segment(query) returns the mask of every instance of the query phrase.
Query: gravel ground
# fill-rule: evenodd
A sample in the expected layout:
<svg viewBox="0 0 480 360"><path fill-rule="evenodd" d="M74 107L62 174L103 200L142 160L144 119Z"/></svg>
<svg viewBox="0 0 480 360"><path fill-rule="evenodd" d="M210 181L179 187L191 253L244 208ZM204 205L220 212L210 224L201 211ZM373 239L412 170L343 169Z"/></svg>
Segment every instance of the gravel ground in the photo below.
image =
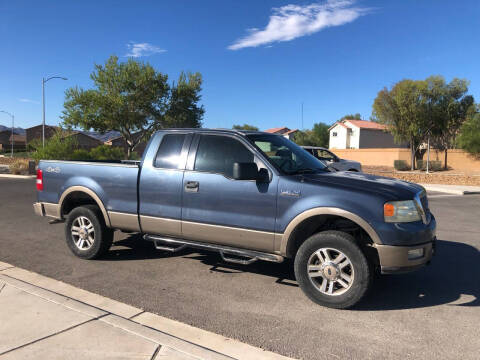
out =
<svg viewBox="0 0 480 360"><path fill-rule="evenodd" d="M418 183L443 184L452 185L463 185L480 186L480 174L467 174L453 170L436 172L427 174L423 171L395 171L392 167L378 166L363 166L362 168L365 173L401 179L402 180Z"/></svg>

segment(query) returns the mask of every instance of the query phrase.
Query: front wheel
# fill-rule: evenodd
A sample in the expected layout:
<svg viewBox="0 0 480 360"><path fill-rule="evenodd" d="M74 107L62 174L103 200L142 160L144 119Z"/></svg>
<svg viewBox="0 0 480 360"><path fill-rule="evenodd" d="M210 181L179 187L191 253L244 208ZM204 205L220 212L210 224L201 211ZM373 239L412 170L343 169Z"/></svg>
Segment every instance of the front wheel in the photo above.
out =
<svg viewBox="0 0 480 360"><path fill-rule="evenodd" d="M296 279L304 293L313 301L321 305L328 307L342 309L351 307L361 300L371 286L373 273L366 257L351 235L340 231L325 231L313 235L301 245L296 255L294 267Z"/></svg>
<svg viewBox="0 0 480 360"><path fill-rule="evenodd" d="M113 239L113 231L106 226L101 212L97 206L91 205L86 205L73 209L69 214L65 226L65 234L67 244L72 252L78 257L85 259L94 259L99 257L106 253L112 245Z"/></svg>

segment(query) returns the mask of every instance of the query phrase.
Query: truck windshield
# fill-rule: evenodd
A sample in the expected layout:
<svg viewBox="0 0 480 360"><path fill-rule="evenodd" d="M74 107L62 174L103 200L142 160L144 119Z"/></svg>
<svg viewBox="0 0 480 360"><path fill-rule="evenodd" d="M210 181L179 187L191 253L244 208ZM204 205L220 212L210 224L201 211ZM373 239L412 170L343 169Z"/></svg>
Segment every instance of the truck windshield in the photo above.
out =
<svg viewBox="0 0 480 360"><path fill-rule="evenodd" d="M288 175L320 172L328 170L327 166L302 148L291 141L282 136L277 135L259 134L250 134L246 137L266 156L270 163L283 173Z"/></svg>

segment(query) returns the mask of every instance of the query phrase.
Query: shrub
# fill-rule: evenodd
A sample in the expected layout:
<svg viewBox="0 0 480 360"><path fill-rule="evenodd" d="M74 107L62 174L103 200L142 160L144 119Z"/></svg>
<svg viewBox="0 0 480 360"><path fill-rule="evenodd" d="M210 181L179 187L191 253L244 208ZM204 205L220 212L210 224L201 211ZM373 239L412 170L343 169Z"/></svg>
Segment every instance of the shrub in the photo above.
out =
<svg viewBox="0 0 480 360"><path fill-rule="evenodd" d="M438 171L442 169L442 166L441 161L435 160L430 160L429 165L429 171ZM427 162L426 160L417 160L417 168L422 170L426 170Z"/></svg>
<svg viewBox="0 0 480 360"><path fill-rule="evenodd" d="M44 159L61 160L70 160L72 156L74 151L77 147L77 144L74 138L65 135L69 134L62 130L61 130L56 133L50 138L45 141L45 145L46 146L42 147L40 142L36 142L29 145L37 150L32 153L32 157L37 161Z"/></svg>
<svg viewBox="0 0 480 360"><path fill-rule="evenodd" d="M86 160L84 161L92 160L92 158L91 154L88 150L82 149L77 149L75 150L74 150L70 158L70 160L75 160L79 161Z"/></svg>
<svg viewBox="0 0 480 360"><path fill-rule="evenodd" d="M405 160L394 160L394 168L399 171L405 171L410 169L410 168Z"/></svg>
<svg viewBox="0 0 480 360"><path fill-rule="evenodd" d="M28 174L29 167L29 163L28 159L15 159L9 166L9 168L12 174L17 174L15 175L23 174L21 175Z"/></svg>
<svg viewBox="0 0 480 360"><path fill-rule="evenodd" d="M122 160L126 158L126 156L122 148L106 145L101 145L97 147L92 149L91 148L90 154L92 159L97 160Z"/></svg>
<svg viewBox="0 0 480 360"><path fill-rule="evenodd" d="M140 160L141 158L141 157L137 152L133 151L134 152L131 152L129 159L130 160Z"/></svg>

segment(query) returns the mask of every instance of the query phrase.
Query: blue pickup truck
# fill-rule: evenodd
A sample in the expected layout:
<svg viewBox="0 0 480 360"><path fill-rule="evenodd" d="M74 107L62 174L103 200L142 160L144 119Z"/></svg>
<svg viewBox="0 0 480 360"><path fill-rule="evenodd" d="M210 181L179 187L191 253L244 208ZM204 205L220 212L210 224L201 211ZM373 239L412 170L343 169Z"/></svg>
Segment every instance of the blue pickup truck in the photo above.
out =
<svg viewBox="0 0 480 360"><path fill-rule="evenodd" d="M357 303L371 287L375 272L394 273L414 270L430 262L435 246L435 219L429 209L425 190L419 185L393 179L352 172L336 172L297 145L281 136L252 131L195 129L171 129L156 132L151 138L140 162L40 161L37 173L38 202L34 204L35 213L65 222L65 235L68 246L76 256L86 259L95 259L109 250L115 230L141 233L146 240L152 241L157 249L174 252L187 247L218 251L224 261L246 264L259 260L275 262L292 259L296 278L303 292L316 303L333 308L348 308Z"/></svg>

